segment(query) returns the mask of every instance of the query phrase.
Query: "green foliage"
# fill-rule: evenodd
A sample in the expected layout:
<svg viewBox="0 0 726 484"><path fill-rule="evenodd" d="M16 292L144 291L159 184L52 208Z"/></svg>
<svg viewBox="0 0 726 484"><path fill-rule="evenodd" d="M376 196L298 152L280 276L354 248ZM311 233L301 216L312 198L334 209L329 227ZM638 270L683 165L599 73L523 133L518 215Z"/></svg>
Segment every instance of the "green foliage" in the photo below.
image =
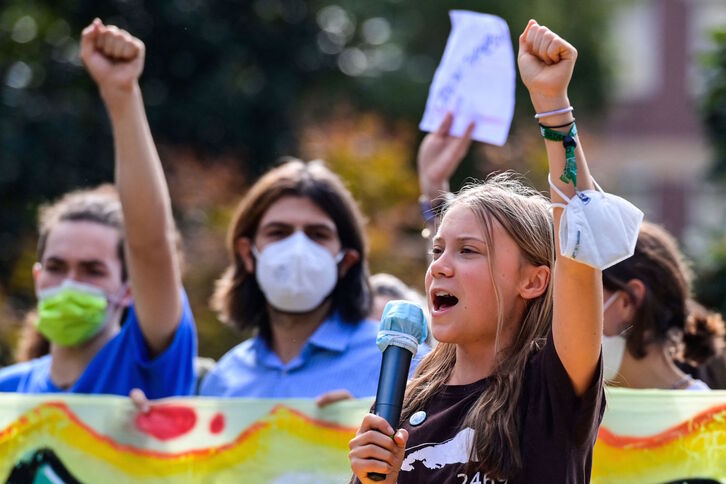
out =
<svg viewBox="0 0 726 484"><path fill-rule="evenodd" d="M714 149L713 172L722 180L726 179L726 139L724 135L726 131L726 29L722 28L711 33L716 47L712 53L706 57L706 66L708 75L706 92L703 103L703 117L706 129ZM722 314L726 314L726 234L723 233L716 237L709 251L708 263L701 265L696 283L695 291L697 299L706 306L719 310Z"/></svg>
<svg viewBox="0 0 726 484"><path fill-rule="evenodd" d="M696 278L694 290L697 300L707 307L718 311L722 314L726 315L726 237L722 233L719 238L713 242L709 252L709 258L705 263L701 263L698 269L698 277Z"/></svg>
<svg viewBox="0 0 726 484"><path fill-rule="evenodd" d="M78 59L77 48L81 30L96 16L129 30L147 43L147 59L142 85L152 126L157 142L189 146L204 152L232 152L254 169L294 147L291 120L291 111L304 86L336 70L315 47L315 23L302 0L281 2L276 10L268 11L265 2L242 2L181 0L174 2L147 2L136 0L103 2L83 1L36 1L12 0L0 6L0 57L10 61L1 69L5 82L1 89L0 139L4 151L0 160L0 191L3 195L0 244L8 249L17 246L16 233L30 230L36 204L80 185L92 185L112 178L112 152L107 119L97 92ZM11 249L0 254L0 273L6 274L17 254Z"/></svg>
<svg viewBox="0 0 726 484"><path fill-rule="evenodd" d="M715 157L713 169L716 174L722 178L726 177L726 139L724 135L726 131L726 29L715 30L712 35L716 48L712 54L708 56L706 62L709 73L706 93L703 106L703 116L707 131L713 144Z"/></svg>

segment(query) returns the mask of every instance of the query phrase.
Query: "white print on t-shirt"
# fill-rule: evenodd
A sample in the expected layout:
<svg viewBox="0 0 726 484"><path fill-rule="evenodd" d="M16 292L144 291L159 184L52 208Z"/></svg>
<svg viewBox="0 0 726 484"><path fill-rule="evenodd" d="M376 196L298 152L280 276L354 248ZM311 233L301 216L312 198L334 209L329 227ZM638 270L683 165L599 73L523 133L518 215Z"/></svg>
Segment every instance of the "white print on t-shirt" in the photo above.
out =
<svg viewBox="0 0 726 484"><path fill-rule="evenodd" d="M422 444L413 448L411 452L407 455L402 464L401 471L412 471L416 462L419 461L428 469L439 469L449 464L463 464L468 462L471 448L474 436L474 429L467 427L457 433L455 437L445 442L433 444Z"/></svg>
<svg viewBox="0 0 726 484"><path fill-rule="evenodd" d="M483 476L483 481L479 471L471 477L473 479L469 480L467 475L463 473L457 474L457 478L462 479L461 484L506 484L508 481L500 481L493 479L488 478L486 474Z"/></svg>

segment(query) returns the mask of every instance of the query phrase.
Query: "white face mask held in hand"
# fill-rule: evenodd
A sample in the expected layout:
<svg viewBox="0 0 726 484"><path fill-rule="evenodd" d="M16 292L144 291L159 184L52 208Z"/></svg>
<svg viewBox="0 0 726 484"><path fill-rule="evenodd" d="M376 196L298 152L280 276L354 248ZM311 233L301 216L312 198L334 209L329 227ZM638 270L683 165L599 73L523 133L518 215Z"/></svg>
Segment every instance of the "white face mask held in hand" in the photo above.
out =
<svg viewBox="0 0 726 484"><path fill-rule="evenodd" d="M606 382L613 380L616 376L622 363L627 341L624 335L633 327L630 326L615 336L602 335L602 349L603 371L603 377ZM619 294L615 291L603 305L603 316L608 308L613 304Z"/></svg>
<svg viewBox="0 0 726 484"><path fill-rule="evenodd" d="M257 260L255 273L256 279L269 304L278 310L295 313L306 312L315 309L333 291L338 279L338 269L337 264L344 255L341 251L335 259L327 249L311 240L300 230L284 239L268 244L260 254L254 246L252 250Z"/></svg>
<svg viewBox="0 0 726 484"><path fill-rule="evenodd" d="M576 190L576 194L570 199L552 183L551 177L547 176L552 189L568 203L552 203L552 207L560 207L565 210L560 219L559 239L561 255L600 270L605 269L633 255L641 223L643 219L643 212L623 198L604 192L593 179L596 190Z"/></svg>

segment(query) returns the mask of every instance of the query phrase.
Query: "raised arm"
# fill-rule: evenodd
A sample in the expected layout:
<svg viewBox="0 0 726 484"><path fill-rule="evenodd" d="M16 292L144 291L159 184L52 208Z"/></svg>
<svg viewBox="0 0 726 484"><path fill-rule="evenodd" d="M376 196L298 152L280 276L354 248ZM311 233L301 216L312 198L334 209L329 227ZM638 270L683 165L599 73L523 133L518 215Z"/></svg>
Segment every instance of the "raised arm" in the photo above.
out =
<svg viewBox="0 0 726 484"><path fill-rule="evenodd" d="M152 354L161 353L171 342L182 314L180 289L181 281L178 257L175 248L175 233L168 191L161 165L151 134L146 116L138 80L143 70L145 51L144 44L127 32L112 26L106 26L97 19L82 32L81 56L89 73L97 84L111 121L115 150L115 177L125 219L126 257L135 308L142 332Z"/></svg>
<svg viewBox="0 0 726 484"><path fill-rule="evenodd" d="M470 123L464 135L460 138L452 136L450 132L454 119L452 113L447 113L438 129L426 135L419 148L417 158L417 168L421 195L419 202L427 229L433 234L436 229L434 222L434 208L439 204L439 200L450 191L449 180L467 153L472 141L471 137L474 129L474 123Z"/></svg>
<svg viewBox="0 0 726 484"><path fill-rule="evenodd" d="M558 235L563 208L554 208L555 238L557 254L553 282L554 286L553 335L556 350L578 394L582 394L592 380L600 353L602 330L602 285L601 272L589 266L561 256ZM543 113L561 110L570 106L567 90L578 53L574 47L545 27L531 19L519 40L518 64L522 80L529 91L531 100L536 113ZM565 149L562 142L545 140L551 181L567 196L572 197L575 193L574 186L560 179L566 164ZM576 145L577 185L579 190L594 189L580 140L575 136ZM568 134L574 119L570 111L540 119L541 123L550 126L562 126L554 129L563 134ZM552 189L551 194L553 202L566 202Z"/></svg>
<svg viewBox="0 0 726 484"><path fill-rule="evenodd" d="M420 145L417 157L417 165L421 194L431 200L436 198L449 191L449 180L465 156L471 144L471 138L474 127L473 122L468 126L464 135L460 138L454 137L449 133L454 121L453 114L447 113L438 129L434 132L427 134Z"/></svg>

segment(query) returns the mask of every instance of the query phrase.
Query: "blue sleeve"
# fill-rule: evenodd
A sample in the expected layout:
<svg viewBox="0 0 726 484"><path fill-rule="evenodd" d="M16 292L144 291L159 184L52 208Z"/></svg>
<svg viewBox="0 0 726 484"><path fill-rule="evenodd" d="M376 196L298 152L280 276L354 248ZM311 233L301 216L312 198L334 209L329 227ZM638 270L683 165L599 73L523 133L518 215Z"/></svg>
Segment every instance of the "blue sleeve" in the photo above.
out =
<svg viewBox="0 0 726 484"><path fill-rule="evenodd" d="M26 375L28 369L27 364L17 364L0 369L0 392L15 392L19 391L23 379Z"/></svg>
<svg viewBox="0 0 726 484"><path fill-rule="evenodd" d="M199 390L199 396L220 396L224 393L224 389L220 383L220 379L217 373L217 368L214 368L207 373L202 380Z"/></svg>
<svg viewBox="0 0 726 484"><path fill-rule="evenodd" d="M227 397L234 396L236 389L238 392L242 381L248 381L256 377L249 371L254 368L258 367L252 355L252 338L239 344L231 349L224 355L219 360L213 368L209 370L202 380L199 390L199 396Z"/></svg>
<svg viewBox="0 0 726 484"><path fill-rule="evenodd" d="M166 349L158 355L151 357L148 346L146 342L137 319L135 311L131 310L127 318L129 351L139 369L140 375L144 381L144 390L148 398L152 399L192 394L195 380L194 367L194 360L197 355L197 340L194 320L186 294L182 289L182 304L183 308L181 318L172 341Z"/></svg>
<svg viewBox="0 0 726 484"><path fill-rule="evenodd" d="M183 310L177 329L169 346L161 353L152 358L142 332L133 306L129 308L128 314L120 332L97 353L71 391L77 393L128 395L131 389L136 388L143 390L149 399L155 399L174 396L184 396L192 394L195 376L193 366L197 351L196 331L193 318L186 294L181 288Z"/></svg>
<svg viewBox="0 0 726 484"><path fill-rule="evenodd" d="M0 369L0 392L35 393L45 393L59 391L50 382L50 355L45 355L36 359L19 363Z"/></svg>

